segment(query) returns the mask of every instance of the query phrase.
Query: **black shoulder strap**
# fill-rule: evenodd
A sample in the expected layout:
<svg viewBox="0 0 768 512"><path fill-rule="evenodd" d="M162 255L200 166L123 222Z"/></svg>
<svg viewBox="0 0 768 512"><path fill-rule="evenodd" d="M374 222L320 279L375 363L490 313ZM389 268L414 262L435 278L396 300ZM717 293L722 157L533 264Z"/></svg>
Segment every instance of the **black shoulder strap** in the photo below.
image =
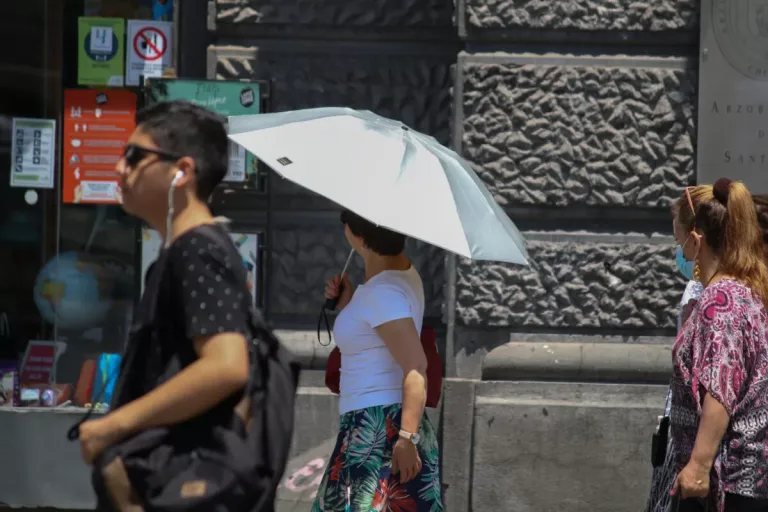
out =
<svg viewBox="0 0 768 512"><path fill-rule="evenodd" d="M147 274L145 288L137 311L135 311L129 334L129 339L123 352L122 359L119 369L118 379L113 392L113 401L112 405L119 404L121 395L128 381L132 378L132 370L135 366L134 363L140 348L140 340L135 339L135 335L146 326L154 324L157 313L157 306L158 298L168 263L168 251L163 249L156 260L151 266ZM68 439L72 441L79 439L79 427L92 416L96 404L100 401L107 386L103 386L98 397L86 412L69 430L67 434ZM106 379L111 380L115 375L109 375Z"/></svg>
<svg viewBox="0 0 768 512"><path fill-rule="evenodd" d="M268 336L259 336L258 329L263 329L265 325L260 313L252 305L248 309L248 320L252 338L249 342L249 351L251 359L251 367L260 363L258 350L254 350L253 343L258 341L269 343L272 339ZM199 231L204 235L217 242L220 246L226 250L237 252L231 239L227 237L213 224L208 224L200 226ZM248 379L244 393L247 395L250 394L255 384L253 375ZM236 256L240 257L239 251Z"/></svg>
<svg viewBox="0 0 768 512"><path fill-rule="evenodd" d="M199 231L204 235L215 241L224 249L231 252L231 256L234 258L242 258L231 239L223 234L221 230L217 229L217 225L213 224L206 224L199 227ZM258 311L252 305L249 308L249 320L252 330L260 326L264 325L263 319L260 312Z"/></svg>

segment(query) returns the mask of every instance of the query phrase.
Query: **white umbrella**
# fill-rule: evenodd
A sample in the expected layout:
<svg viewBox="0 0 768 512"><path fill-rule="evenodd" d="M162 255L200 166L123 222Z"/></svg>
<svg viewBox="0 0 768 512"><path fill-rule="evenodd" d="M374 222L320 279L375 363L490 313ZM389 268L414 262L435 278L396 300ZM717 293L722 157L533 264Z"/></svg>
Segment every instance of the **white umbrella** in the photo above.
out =
<svg viewBox="0 0 768 512"><path fill-rule="evenodd" d="M522 235L496 202L466 161L431 137L412 130L400 123L369 112L333 107L254 115L229 117L229 137L285 178L329 199L376 224L474 260L488 260L527 264L527 256Z"/></svg>

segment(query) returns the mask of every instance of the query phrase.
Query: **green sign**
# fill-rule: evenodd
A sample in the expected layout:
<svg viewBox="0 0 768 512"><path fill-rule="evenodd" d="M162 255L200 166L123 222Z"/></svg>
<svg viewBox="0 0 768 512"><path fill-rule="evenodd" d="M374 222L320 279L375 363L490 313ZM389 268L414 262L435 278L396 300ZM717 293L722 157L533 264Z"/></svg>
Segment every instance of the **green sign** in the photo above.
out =
<svg viewBox="0 0 768 512"><path fill-rule="evenodd" d="M151 79L149 97L150 102L178 99L186 100L204 107L224 116L256 114L260 113L260 89L258 83L218 81L171 79ZM225 181L236 182L244 182L248 177L257 175L257 161L254 156L235 143L230 143L230 155L228 172Z"/></svg>
<svg viewBox="0 0 768 512"><path fill-rule="evenodd" d="M78 22L78 84L92 86L115 86L120 87L124 86L125 52L124 44L125 34L125 27L123 18L79 17Z"/></svg>

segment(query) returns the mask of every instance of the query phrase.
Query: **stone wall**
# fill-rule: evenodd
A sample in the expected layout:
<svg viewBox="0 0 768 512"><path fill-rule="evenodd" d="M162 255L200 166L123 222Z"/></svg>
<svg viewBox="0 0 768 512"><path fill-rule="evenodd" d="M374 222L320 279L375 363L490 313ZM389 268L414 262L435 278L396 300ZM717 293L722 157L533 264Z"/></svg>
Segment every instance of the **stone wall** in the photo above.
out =
<svg viewBox="0 0 768 512"><path fill-rule="evenodd" d="M689 56L695 51L698 18L697 3L685 0L658 2L563 0L543 3L532 1L462 0L457 7L458 30L467 48L457 58L454 142L526 235L532 263L528 268L485 262L456 261L451 264L455 323L450 341L456 358L456 376L477 375L481 357L471 357L474 350L486 351L476 340L477 329L496 329L514 336L545 333L563 340L585 334L643 343L645 337L671 336L674 332L676 305L684 285L674 266L669 206L694 179L697 65Z"/></svg>
<svg viewBox="0 0 768 512"><path fill-rule="evenodd" d="M532 265L525 267L449 258L449 344L453 358L447 367L453 376L446 385L459 404L444 404L444 466L447 503L454 510L491 510L636 511L644 508L650 474L649 439L663 400L669 360L667 348L676 327L675 312L684 284L674 265L669 206L695 178L698 3L690 0L626 1L557 0L549 2L518 0L458 0L457 29L466 49L457 57L453 141L526 235ZM660 365L651 380L657 385L640 385L632 376L644 362ZM633 355L607 373L606 359L625 346ZM525 367L537 351L551 354L551 368ZM558 341L581 346L579 354L555 348ZM579 375L556 370L570 364L579 364ZM456 445L467 436L474 440L468 451ZM473 406L471 418L461 411Z"/></svg>
<svg viewBox="0 0 768 512"><path fill-rule="evenodd" d="M675 31L691 31L698 21L697 0L618 0L607 2L600 0L555 0L547 3L536 0L459 0L459 12L464 25L469 30L479 32L485 30L502 29L511 32L535 29L540 30L596 32L601 31L622 33L635 32L661 33Z"/></svg>
<svg viewBox="0 0 768 512"><path fill-rule="evenodd" d="M566 207L581 204L595 206L664 207L680 194L693 176L694 98L693 93L694 75L681 60L634 61L624 58L585 58L566 56L533 57L513 54L463 54L459 60L461 87L461 145L465 156L478 167L482 177L503 205L547 205Z"/></svg>

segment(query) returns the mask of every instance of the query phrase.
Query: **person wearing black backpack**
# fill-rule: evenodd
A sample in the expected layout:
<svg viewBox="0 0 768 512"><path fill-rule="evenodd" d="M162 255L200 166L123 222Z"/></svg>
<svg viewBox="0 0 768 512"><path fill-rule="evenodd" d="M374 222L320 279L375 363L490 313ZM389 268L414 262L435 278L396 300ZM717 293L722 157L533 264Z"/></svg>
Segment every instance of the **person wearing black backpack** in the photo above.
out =
<svg viewBox="0 0 768 512"><path fill-rule="evenodd" d="M228 141L222 118L205 109L184 101L155 103L139 112L136 127L117 166L124 210L146 221L165 240L165 246L149 271L142 300L136 313L109 415L73 427L80 440L83 460L94 467L93 478L99 510L272 511L276 488L286 464L293 425L293 406L299 369L254 310L239 253L225 228L216 221L207 205L207 198L227 173Z"/></svg>

